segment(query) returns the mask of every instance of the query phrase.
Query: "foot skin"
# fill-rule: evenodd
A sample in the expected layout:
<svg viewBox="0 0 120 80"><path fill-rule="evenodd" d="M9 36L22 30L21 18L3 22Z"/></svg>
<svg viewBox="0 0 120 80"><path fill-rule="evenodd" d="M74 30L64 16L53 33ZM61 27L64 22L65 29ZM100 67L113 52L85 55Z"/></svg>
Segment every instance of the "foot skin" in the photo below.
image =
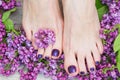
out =
<svg viewBox="0 0 120 80"><path fill-rule="evenodd" d="M60 9L58 3L59 5L58 0L50 0L52 1L46 0L36 0L38 1L30 0L24 0L23 9L23 27L26 33L26 35L28 39L28 40L32 41L33 47L36 49L38 49L38 53L37 53L40 58L43 57L47 57L51 58L56 59L60 56L62 47L62 37L63 21L61 15ZM35 44L35 40L34 35L39 29L44 29L48 28L54 31L56 36L56 41L54 45L49 45L49 47L45 49L40 49L39 47L39 50Z"/></svg>
<svg viewBox="0 0 120 80"><path fill-rule="evenodd" d="M99 32L100 26L98 17L97 12L95 5L95 4L94 0L93 1L89 0L63 0L64 16L64 34L63 43L63 47L65 58L65 60L64 65L66 70L70 76L76 76L78 74L84 74L88 72L86 71L94 71L96 69L95 66L96 65L100 62L100 54L102 54L103 50L103 48L101 40L99 37ZM86 61L87 65L85 63Z"/></svg>

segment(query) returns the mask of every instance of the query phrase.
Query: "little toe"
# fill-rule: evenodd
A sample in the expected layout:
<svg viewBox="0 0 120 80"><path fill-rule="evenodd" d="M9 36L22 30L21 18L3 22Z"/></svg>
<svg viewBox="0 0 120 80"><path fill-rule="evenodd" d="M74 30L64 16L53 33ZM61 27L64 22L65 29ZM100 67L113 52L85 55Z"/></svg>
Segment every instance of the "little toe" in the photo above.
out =
<svg viewBox="0 0 120 80"><path fill-rule="evenodd" d="M43 58L44 53L44 49L38 49L38 54L37 52L38 58Z"/></svg>
<svg viewBox="0 0 120 80"><path fill-rule="evenodd" d="M26 33L25 33L28 40L31 41L32 39L32 35L31 30L27 28L28 25L23 24L23 28Z"/></svg>
<svg viewBox="0 0 120 80"><path fill-rule="evenodd" d="M51 58L52 45L49 45L45 50L44 57L48 57Z"/></svg>
<svg viewBox="0 0 120 80"><path fill-rule="evenodd" d="M32 44L35 49L39 49L38 48L36 44L35 34L35 30L34 33L32 30Z"/></svg>
<svg viewBox="0 0 120 80"><path fill-rule="evenodd" d="M94 61L96 64L97 65L100 61L100 57L101 59L100 54L100 53L97 47L98 46L95 46L92 51L93 57L94 57Z"/></svg>
<svg viewBox="0 0 120 80"><path fill-rule="evenodd" d="M87 73L85 62L85 57L83 55L79 54L77 54L78 58L78 63L79 67L80 75L83 75Z"/></svg>
<svg viewBox="0 0 120 80"><path fill-rule="evenodd" d="M74 53L70 54L68 55L70 56L66 55L65 56L64 66L66 71L69 75L70 76L76 76L77 75L79 71L78 70L78 65L76 60L75 55Z"/></svg>
<svg viewBox="0 0 120 80"><path fill-rule="evenodd" d="M34 49L38 49L38 48L35 42L35 38L32 38L32 44L34 48Z"/></svg>
<svg viewBox="0 0 120 80"><path fill-rule="evenodd" d="M97 46L99 50L100 54L104 53L103 52L103 45L101 40L97 40Z"/></svg>
<svg viewBox="0 0 120 80"><path fill-rule="evenodd" d="M92 56L91 52L88 52L88 53L86 57L87 65L88 69L90 72L95 71L95 65L94 60Z"/></svg>

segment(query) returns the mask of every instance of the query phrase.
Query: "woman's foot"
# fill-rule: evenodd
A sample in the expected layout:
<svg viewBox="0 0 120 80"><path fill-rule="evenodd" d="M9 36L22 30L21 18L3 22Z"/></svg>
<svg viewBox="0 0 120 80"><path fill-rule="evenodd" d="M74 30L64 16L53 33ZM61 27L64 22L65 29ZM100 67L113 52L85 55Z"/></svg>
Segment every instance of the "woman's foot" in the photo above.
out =
<svg viewBox="0 0 120 80"><path fill-rule="evenodd" d="M95 65L99 63L100 61L100 55L103 51L103 47L101 41L99 37L99 32L100 26L98 17L97 12L95 5L95 0L63 0L64 16L64 34L63 43L63 47L65 58L65 63L64 63L66 71L68 72L70 76L74 76L78 74L85 74L87 71L88 68L88 71L94 71L95 69ZM86 64L87 62L87 66Z"/></svg>
<svg viewBox="0 0 120 80"><path fill-rule="evenodd" d="M23 9L23 27L26 33L27 38L31 41L32 41L32 43L35 49L38 49L38 51L39 57L47 57L51 58L56 59L60 56L62 47L62 37L63 21L61 15L60 9L59 6L58 0L36 0L38 1L32 0L24 0ZM39 50L36 45L35 46L35 41L34 34L40 29L45 29L47 28L53 30L55 33L56 41L54 45L50 45L45 49L41 49L39 48Z"/></svg>

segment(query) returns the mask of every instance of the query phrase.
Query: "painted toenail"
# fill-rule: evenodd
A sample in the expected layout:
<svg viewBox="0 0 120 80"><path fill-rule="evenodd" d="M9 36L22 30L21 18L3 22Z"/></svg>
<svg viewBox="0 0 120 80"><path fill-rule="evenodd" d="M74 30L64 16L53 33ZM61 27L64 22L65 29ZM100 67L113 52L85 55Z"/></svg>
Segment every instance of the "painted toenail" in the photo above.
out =
<svg viewBox="0 0 120 80"><path fill-rule="evenodd" d="M39 59L43 57L42 53L41 55L40 53L38 56Z"/></svg>
<svg viewBox="0 0 120 80"><path fill-rule="evenodd" d="M35 40L35 42L38 48L47 48L50 44L53 45L55 43L56 39L54 31L53 31L49 29L41 29L36 33L34 34Z"/></svg>
<svg viewBox="0 0 120 80"><path fill-rule="evenodd" d="M86 73L82 71L81 70L80 74L83 75Z"/></svg>
<svg viewBox="0 0 120 80"><path fill-rule="evenodd" d="M69 66L68 69L69 73L75 73L76 71L76 67L74 66Z"/></svg>
<svg viewBox="0 0 120 80"><path fill-rule="evenodd" d="M99 65L100 62L98 61L96 61L96 65Z"/></svg>
<svg viewBox="0 0 120 80"><path fill-rule="evenodd" d="M53 49L52 52L52 56L58 57L60 52L58 49Z"/></svg>
<svg viewBox="0 0 120 80"><path fill-rule="evenodd" d="M90 68L90 71L94 71L95 69L94 68Z"/></svg>
<svg viewBox="0 0 120 80"><path fill-rule="evenodd" d="M45 59L49 59L48 55L47 57L46 55Z"/></svg>

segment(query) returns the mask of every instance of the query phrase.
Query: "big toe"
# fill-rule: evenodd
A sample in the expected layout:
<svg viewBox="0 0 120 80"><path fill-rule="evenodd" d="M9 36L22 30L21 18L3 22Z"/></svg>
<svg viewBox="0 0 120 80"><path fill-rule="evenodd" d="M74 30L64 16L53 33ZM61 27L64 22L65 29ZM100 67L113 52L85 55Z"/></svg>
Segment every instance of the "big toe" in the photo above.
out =
<svg viewBox="0 0 120 80"><path fill-rule="evenodd" d="M65 55L65 61L64 66L67 73L71 76L76 76L78 73L78 66L75 56L74 52L70 53L69 55Z"/></svg>

